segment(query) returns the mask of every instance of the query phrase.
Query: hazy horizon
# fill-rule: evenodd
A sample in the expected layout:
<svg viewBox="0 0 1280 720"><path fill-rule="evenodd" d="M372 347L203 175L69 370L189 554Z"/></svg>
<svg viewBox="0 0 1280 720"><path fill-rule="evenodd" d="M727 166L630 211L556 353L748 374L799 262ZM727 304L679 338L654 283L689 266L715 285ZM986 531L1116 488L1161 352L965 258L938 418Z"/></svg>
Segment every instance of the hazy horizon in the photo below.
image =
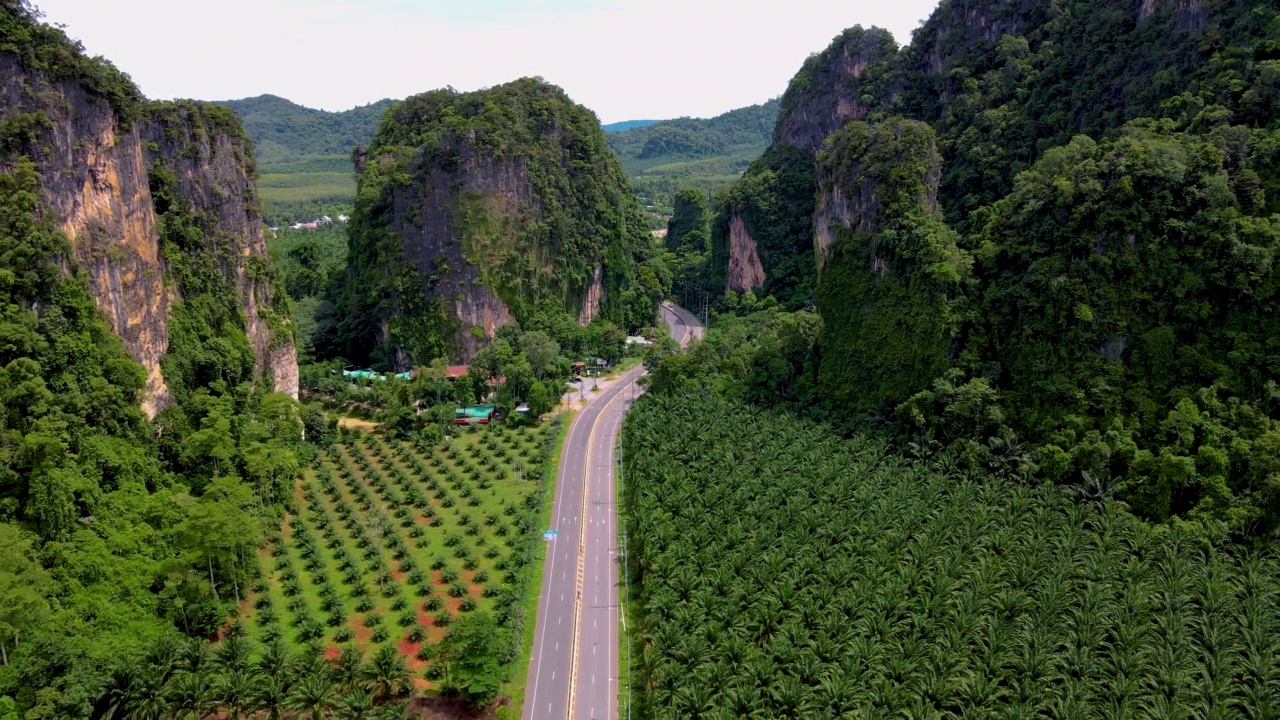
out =
<svg viewBox="0 0 1280 720"><path fill-rule="evenodd" d="M784 7L743 7L725 0L710 0L696 4L667 0L482 0L466 4L394 0L228 0L215 6L158 3L153 0L34 0L49 22L60 24L93 55L103 55L131 76L148 97L229 100L271 94L310 108L339 111L448 86L467 91L537 75L559 86L608 124L627 120L714 116L779 96L807 56L826 47L839 32L856 24L884 26L902 44L936 6L938 0L908 0L889 6L862 1L797 0Z"/></svg>

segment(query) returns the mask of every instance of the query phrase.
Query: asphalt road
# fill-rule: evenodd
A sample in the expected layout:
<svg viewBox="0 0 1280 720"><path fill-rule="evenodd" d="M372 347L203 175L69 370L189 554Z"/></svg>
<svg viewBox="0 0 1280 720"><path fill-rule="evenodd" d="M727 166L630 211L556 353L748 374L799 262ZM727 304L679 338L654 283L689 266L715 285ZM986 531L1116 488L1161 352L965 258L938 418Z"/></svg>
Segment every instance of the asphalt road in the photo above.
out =
<svg viewBox="0 0 1280 720"><path fill-rule="evenodd" d="M639 391L636 381L645 373L640 365L591 400L572 421L562 450L553 513L554 540L550 541L544 570L523 715L526 720L613 719L618 717L619 638L615 451L623 417ZM671 336L684 346L702 333L696 318L681 308L667 304L661 308Z"/></svg>

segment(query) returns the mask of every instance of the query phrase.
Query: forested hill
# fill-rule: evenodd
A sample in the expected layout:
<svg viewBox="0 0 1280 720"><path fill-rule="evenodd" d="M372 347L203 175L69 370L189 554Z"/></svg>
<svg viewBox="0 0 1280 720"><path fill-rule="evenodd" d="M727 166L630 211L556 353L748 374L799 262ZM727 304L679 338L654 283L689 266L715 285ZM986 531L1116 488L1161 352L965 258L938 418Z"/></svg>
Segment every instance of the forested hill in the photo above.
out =
<svg viewBox="0 0 1280 720"><path fill-rule="evenodd" d="M316 338L317 353L403 369L441 357L468 360L503 326L518 321L524 327L560 327L603 320L630 330L651 324L663 292L654 269L642 275L639 268L650 250L650 236L638 206L594 113L569 99L561 89L537 79L527 78L478 92L431 91L396 104L387 114L360 165L357 199L350 227L349 269L332 290L337 312Z"/></svg>
<svg viewBox="0 0 1280 720"><path fill-rule="evenodd" d="M669 206L675 191L692 186L710 194L736 179L769 144L779 109L779 101L775 99L762 104L733 110L711 119L682 118L663 121L608 134L609 146L619 155L623 168L637 193Z"/></svg>
<svg viewBox="0 0 1280 720"><path fill-rule="evenodd" d="M1280 371L1280 272L1274 260L1280 246L1280 7L1250 0L1155 0L1139 3L945 1L904 49L882 29L850 28L805 63L786 92L770 148L720 201L712 229L713 261L709 282L730 310L768 295L792 309L816 308L823 323L807 363L792 362L790 391L847 419L895 424L918 447L966 447L973 458L1022 453L1043 477L1122 498L1146 518L1194 520L1210 536L1269 534L1280 525L1280 408L1275 401L1275 378Z"/></svg>
<svg viewBox="0 0 1280 720"><path fill-rule="evenodd" d="M744 224L740 245L750 236L764 266L764 289L786 303L812 300L816 264L811 262L814 244L809 236L816 185L813 157L832 133L851 120L876 122L898 116L931 124L941 160L937 202L947 221L959 230L973 230L974 211L1007 195L1020 172L1079 133L1096 138L1116 136L1129 121L1145 117L1169 120L1176 129L1203 133L1220 126L1269 127L1275 122L1280 91L1275 75L1277 47L1274 5L1248 0L1148 0L1130 5L1079 2L1064 5L1046 0L944 2L902 49L886 30L853 27L806 61L785 91L770 150L755 164L719 219L719 271L727 270L729 220L736 215ZM804 271L791 266L796 255L805 255ZM730 276L729 286L742 285Z"/></svg>
<svg viewBox="0 0 1280 720"><path fill-rule="evenodd" d="M256 154L260 161L270 162L293 156L316 155L348 155L355 146L368 143L372 138L384 113L396 101L387 99L341 112L329 112L305 107L273 95L263 95L258 97L224 101L217 103L230 108L240 117L246 131L254 144Z"/></svg>

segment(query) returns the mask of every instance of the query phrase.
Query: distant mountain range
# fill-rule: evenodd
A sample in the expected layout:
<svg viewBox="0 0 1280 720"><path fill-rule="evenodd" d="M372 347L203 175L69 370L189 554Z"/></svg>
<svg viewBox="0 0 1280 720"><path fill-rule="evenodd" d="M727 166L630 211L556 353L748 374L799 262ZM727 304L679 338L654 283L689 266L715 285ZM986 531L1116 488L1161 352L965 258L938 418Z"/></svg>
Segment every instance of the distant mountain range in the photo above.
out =
<svg viewBox="0 0 1280 720"><path fill-rule="evenodd" d="M304 107L286 99L272 95L263 95L258 97L217 102L235 111L240 118L254 144L256 157L265 163L303 156L326 155L347 155L357 144L367 144L372 138L385 112L396 100L387 99L341 112L331 112Z"/></svg>
<svg viewBox="0 0 1280 720"><path fill-rule="evenodd" d="M640 127L644 127L656 124L663 121L655 120L630 120L607 124L602 125L602 129L608 133L620 132Z"/></svg>
<svg viewBox="0 0 1280 720"><path fill-rule="evenodd" d="M260 173L259 188L273 222L307 219L334 203L350 204L355 190L349 156L355 146L370 143L386 110L397 101L386 99L339 113L308 108L275 95L217 102L237 113L253 143ZM618 154L635 191L660 207L680 188L694 186L710 193L736 179L752 160L768 146L779 107L778 99L733 111L709 119L631 120L605 125L610 147Z"/></svg>
<svg viewBox="0 0 1280 720"><path fill-rule="evenodd" d="M781 101L774 99L762 104L734 110L710 119L682 118L652 123L609 134L608 143L619 156L635 192L652 200L655 206L664 207L679 188L695 187L710 194L737 179L750 163L769 146Z"/></svg>

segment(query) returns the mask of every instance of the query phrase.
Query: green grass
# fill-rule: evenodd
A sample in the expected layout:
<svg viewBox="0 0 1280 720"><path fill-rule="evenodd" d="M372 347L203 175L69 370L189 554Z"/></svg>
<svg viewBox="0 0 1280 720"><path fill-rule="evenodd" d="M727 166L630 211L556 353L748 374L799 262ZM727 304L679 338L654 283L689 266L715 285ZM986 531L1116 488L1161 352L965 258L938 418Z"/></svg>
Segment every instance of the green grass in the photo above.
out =
<svg viewBox="0 0 1280 720"><path fill-rule="evenodd" d="M315 185L311 186L281 188L275 187L260 187L259 195L262 201L269 206L273 205L293 203L351 203L354 198L354 188L350 186L338 185Z"/></svg>
<svg viewBox="0 0 1280 720"><path fill-rule="evenodd" d="M265 174L327 173L340 173L350 176L354 173L351 158L346 155L312 155L304 156L290 155L273 160L265 161L260 158L257 166L258 172Z"/></svg>
<svg viewBox="0 0 1280 720"><path fill-rule="evenodd" d="M426 670L427 663L416 658L421 644L408 638L418 626L427 642L439 641L448 627L437 619L446 612L455 619L466 612L489 611L499 616L523 606L527 595L529 556L539 517L536 494L553 430L498 427L470 431L426 453L409 444L371 435L343 443L324 453L296 484L293 512L286 516L279 534L259 555L266 576L244 615L247 630L259 642L278 633L291 649L314 643L333 656L342 645L353 644L369 654L385 643L396 643L414 672ZM296 578L296 595L288 597L289 576ZM374 640L376 626L385 630L386 639ZM272 610L257 607L265 596ZM398 622L402 615L413 619L407 626ZM381 618L373 627L366 627L367 619ZM350 633L350 641L338 638L342 631ZM334 599L326 609L326 593Z"/></svg>
<svg viewBox="0 0 1280 720"><path fill-rule="evenodd" d="M622 717L629 718L632 701L632 686L630 628L633 621L630 588L627 575L626 554L629 550L629 543L625 544L619 537L619 548L624 553L620 556L622 564L619 569L619 578L623 583L623 588L619 593L619 668L618 687L623 694L619 698L619 712ZM622 437L620 433L619 440L619 456L618 481L615 486L617 508L622 508L625 496L625 486L626 478L622 470ZM618 526L624 535L628 532L626 514L618 513Z"/></svg>
<svg viewBox="0 0 1280 720"><path fill-rule="evenodd" d="M273 173L260 175L258 182L259 188L291 188L314 187L345 187L354 192L355 182L350 172L305 172L303 173Z"/></svg>
<svg viewBox="0 0 1280 720"><path fill-rule="evenodd" d="M260 198L268 207L294 203L350 203L354 199L356 187L354 176L350 171L300 171L309 166L305 164L268 166L257 180ZM320 167L330 167L321 163ZM265 170L278 170L271 173Z"/></svg>

